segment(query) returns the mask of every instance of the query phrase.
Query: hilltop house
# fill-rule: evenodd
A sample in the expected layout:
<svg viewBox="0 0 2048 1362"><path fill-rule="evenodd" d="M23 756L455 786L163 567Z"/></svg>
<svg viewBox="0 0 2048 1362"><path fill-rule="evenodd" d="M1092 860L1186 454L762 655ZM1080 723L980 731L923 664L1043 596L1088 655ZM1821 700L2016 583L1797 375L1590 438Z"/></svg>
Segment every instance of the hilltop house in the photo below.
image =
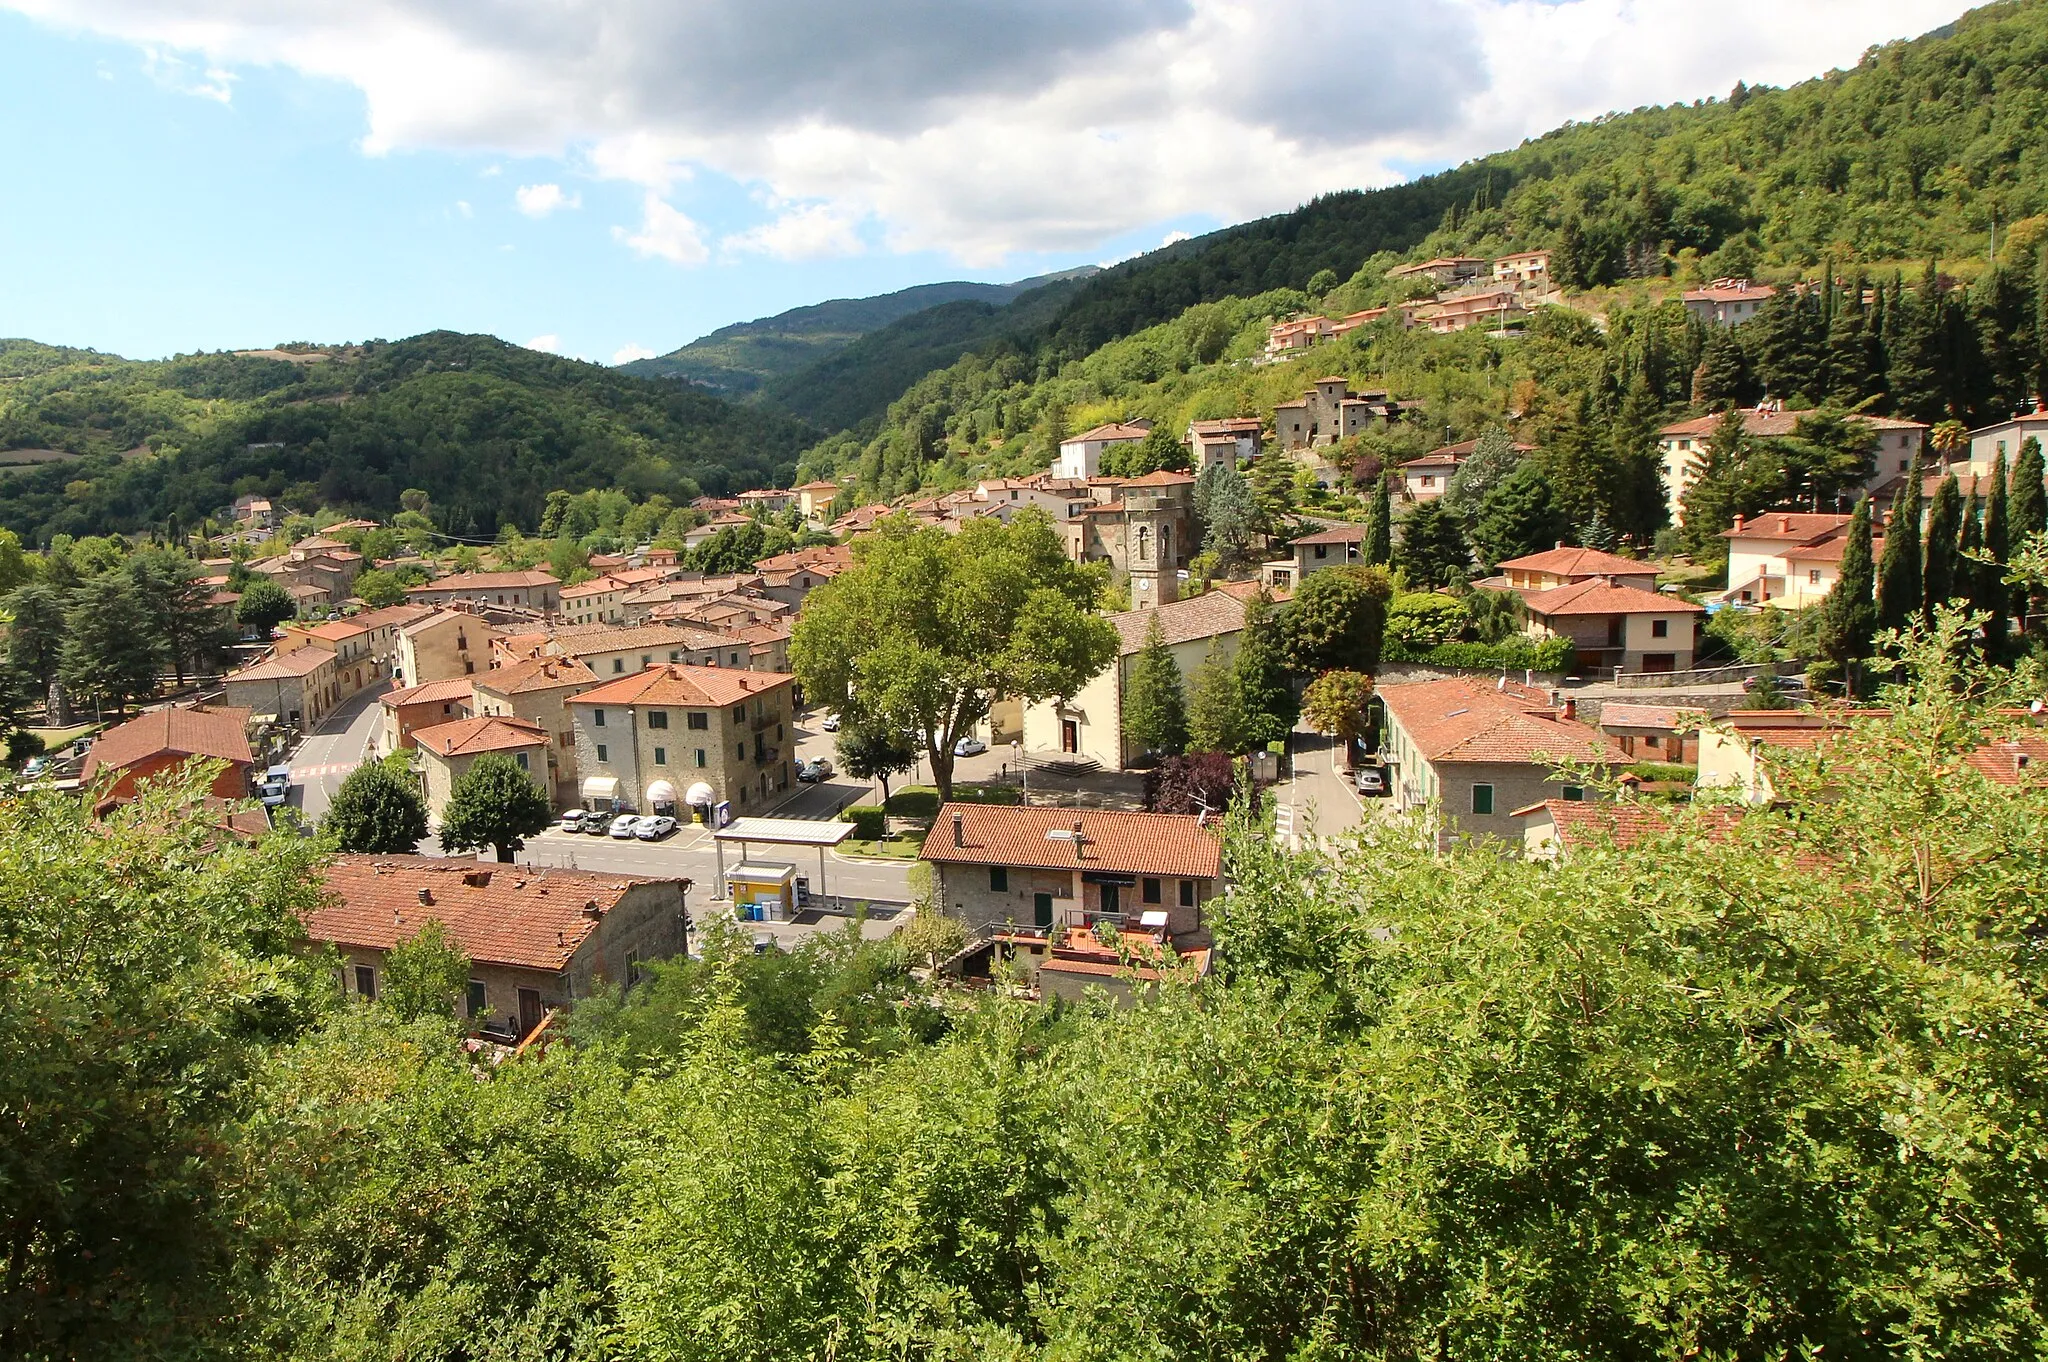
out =
<svg viewBox="0 0 2048 1362"><path fill-rule="evenodd" d="M1705 416L1668 425L1659 431L1659 447L1667 509L1673 524L1683 524L1683 497L1704 466L1709 444L1721 417ZM1876 491L1909 469L1914 458L1920 454L1929 428L1924 423L1898 418L1857 415L1850 418L1869 428L1873 441L1874 466L1864 490ZM1812 410L1786 411L1774 405L1742 411L1744 432L1752 438L1778 438L1792 435L1800 419L1814 414Z"/></svg>
<svg viewBox="0 0 2048 1362"><path fill-rule="evenodd" d="M1441 286L1448 287L1477 280L1488 267L1488 261L1470 257L1437 258L1422 262L1394 267L1384 272L1387 279L1427 278Z"/></svg>
<svg viewBox="0 0 2048 1362"><path fill-rule="evenodd" d="M1551 254L1550 250L1535 250L1508 254L1496 259L1493 265L1493 278L1496 283L1519 288L1541 290L1549 287Z"/></svg>
<svg viewBox="0 0 2048 1362"><path fill-rule="evenodd" d="M1746 278L1721 278L1706 287L1685 291L1682 296L1683 304L1689 313L1709 326L1730 327L1752 320L1765 302L1777 293L1773 286L1754 284Z"/></svg>
<svg viewBox="0 0 2048 1362"><path fill-rule="evenodd" d="M1691 670L1705 608L1687 600L1623 584L1619 578L1603 576L1524 595L1528 620L1526 632L1534 638L1570 638L1576 650L1575 667L1587 670L1613 670L1619 673L1659 673Z"/></svg>
<svg viewBox="0 0 2048 1362"><path fill-rule="evenodd" d="M1190 462L1197 476L1211 466L1235 467L1256 457L1259 452L1262 436L1262 423L1256 416L1191 422L1182 441L1190 452Z"/></svg>
<svg viewBox="0 0 2048 1362"><path fill-rule="evenodd" d="M1333 444L1340 440L1367 431L1375 421L1391 422L1399 418L1401 404L1391 400L1385 392L1352 393L1347 380L1339 376L1322 377L1296 401L1279 404L1274 409L1275 441L1279 448L1289 452Z"/></svg>
<svg viewBox="0 0 2048 1362"><path fill-rule="evenodd" d="M1837 581L1851 517L1844 515L1769 512L1755 517L1736 517L1730 529L1722 532L1729 545L1728 584L1719 599L1731 603L1769 605L1796 610L1824 599ZM1873 561L1882 550L1883 534L1873 529Z"/></svg>
<svg viewBox="0 0 2048 1362"><path fill-rule="evenodd" d="M1111 423L1098 426L1062 441L1055 470L1058 477L1084 480L1096 477L1100 473L1101 456L1105 450L1122 445L1140 443L1149 435L1152 423L1146 419L1125 423Z"/></svg>

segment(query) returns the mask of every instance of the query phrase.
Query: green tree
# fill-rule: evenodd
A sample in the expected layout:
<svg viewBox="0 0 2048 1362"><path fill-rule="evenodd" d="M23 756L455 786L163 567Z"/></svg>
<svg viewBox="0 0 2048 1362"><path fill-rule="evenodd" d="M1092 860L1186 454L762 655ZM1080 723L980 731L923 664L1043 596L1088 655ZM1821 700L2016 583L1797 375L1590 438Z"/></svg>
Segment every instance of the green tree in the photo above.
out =
<svg viewBox="0 0 2048 1362"><path fill-rule="evenodd" d="M1877 572L1877 601L1880 628L1903 629L1915 619L1923 607L1921 518L1920 511L1923 464L1917 455L1905 480L1901 483L1886 521L1883 548Z"/></svg>
<svg viewBox="0 0 2048 1362"><path fill-rule="evenodd" d="M1197 492L1202 491L1202 479L1209 480L1206 499L1201 502L1198 513L1204 527L1203 552L1215 555L1222 571L1231 571L1251 561L1258 533L1259 513L1248 482L1237 470L1220 464L1211 466L1198 481Z"/></svg>
<svg viewBox="0 0 2048 1362"><path fill-rule="evenodd" d="M354 593L372 608L386 608L404 603L406 599L406 584L393 572L380 569L370 569L359 573L354 584Z"/></svg>
<svg viewBox="0 0 2048 1362"><path fill-rule="evenodd" d="M1981 607L1987 612L1986 637L1993 656L2001 654L2009 631L2011 602L2004 571L2011 549L2008 508L2009 472L2006 457L2001 449L1994 460L1983 520L1983 547L1992 565L1983 569L1980 577Z"/></svg>
<svg viewBox="0 0 2048 1362"><path fill-rule="evenodd" d="M1469 530L1476 522L1483 504L1494 489L1514 475L1523 462L1523 454L1505 427L1496 424L1487 426L1475 440L1473 452L1453 475L1440 502L1442 509Z"/></svg>
<svg viewBox="0 0 2048 1362"><path fill-rule="evenodd" d="M2048 486L2043 486L2048 474L2039 440L2030 435L2020 443L2012 474L2008 529L2010 545L2015 547L2035 535L2048 531Z"/></svg>
<svg viewBox="0 0 2048 1362"><path fill-rule="evenodd" d="M1965 591L1966 583L1959 577L1957 554L1962 525L1962 501L1957 480L1952 473L1942 478L1927 518L1922 572L1923 610L1927 622L1932 623L1935 609Z"/></svg>
<svg viewBox="0 0 2048 1362"><path fill-rule="evenodd" d="M1369 490L1366 523L1366 534L1360 549L1361 561L1367 565L1387 565L1392 557L1392 516L1391 497L1387 472L1383 470L1373 478L1373 487Z"/></svg>
<svg viewBox="0 0 2048 1362"><path fill-rule="evenodd" d="M1848 527L1837 581L1821 605L1818 648L1850 695L1863 692L1862 668L1864 660L1870 656L1872 638L1876 629L1875 572L1872 555L1872 499L1867 496L1858 501Z"/></svg>
<svg viewBox="0 0 2048 1362"><path fill-rule="evenodd" d="M412 778L379 761L361 764L344 779L321 822L321 831L332 837L340 851L381 854L411 853L429 833L424 802Z"/></svg>
<svg viewBox="0 0 2048 1362"><path fill-rule="evenodd" d="M35 566L24 551L20 538L12 530L0 530L0 597L8 594L34 580L36 576Z"/></svg>
<svg viewBox="0 0 2048 1362"><path fill-rule="evenodd" d="M1482 561L1490 565L1546 549L1564 537L1567 523L1553 500L1548 477L1535 461L1527 461L1509 478L1494 488L1482 503L1470 535L1474 549Z"/></svg>
<svg viewBox="0 0 2048 1362"><path fill-rule="evenodd" d="M1127 741L1147 756L1173 755L1185 750L1189 734L1188 711L1183 677L1166 642L1156 611L1150 619L1144 644L1131 665L1123 695L1123 735Z"/></svg>
<svg viewBox="0 0 2048 1362"><path fill-rule="evenodd" d="M236 607L236 619L243 629L267 639L278 625L293 618L298 610L290 594L278 583L267 577L257 577L249 582Z"/></svg>
<svg viewBox="0 0 2048 1362"><path fill-rule="evenodd" d="M1403 519L1401 540L1394 553L1394 563L1412 583L1422 586L1443 586L1463 577L1470 567L1471 561L1462 528L1439 500L1420 503Z"/></svg>
<svg viewBox="0 0 2048 1362"><path fill-rule="evenodd" d="M211 602L213 588L202 581L199 565L184 553L152 549L135 554L125 566L129 587L161 660L171 665L178 685L182 687L189 671L215 669L234 642L222 609Z"/></svg>
<svg viewBox="0 0 2048 1362"><path fill-rule="evenodd" d="M1711 409L1725 409L1749 403L1759 395L1741 340L1733 328L1716 327L1710 330L1702 346L1701 359L1693 375L1690 396L1694 405Z"/></svg>
<svg viewBox="0 0 2048 1362"><path fill-rule="evenodd" d="M131 701L153 695L161 659L156 637L124 574L111 573L88 580L78 589L66 617L67 637L62 650L60 677L67 692L76 699L106 707L119 715Z"/></svg>
<svg viewBox="0 0 2048 1362"><path fill-rule="evenodd" d="M834 741L841 769L856 779L879 781L885 806L889 797L890 776L912 769L920 751L905 731L855 713L842 713L842 726Z"/></svg>
<svg viewBox="0 0 2048 1362"><path fill-rule="evenodd" d="M1246 748L1264 748L1273 743L1286 741L1298 713L1285 659L1285 647L1274 608L1263 590L1249 600L1232 669L1238 692L1237 705Z"/></svg>
<svg viewBox="0 0 2048 1362"><path fill-rule="evenodd" d="M1303 695L1302 712L1304 720L1317 731L1332 736L1348 755L1352 743L1363 730L1366 707L1375 693L1371 675L1349 670L1333 670L1322 674L1309 683Z"/></svg>
<svg viewBox="0 0 2048 1362"><path fill-rule="evenodd" d="M386 954L377 1002L406 1021L449 1017L465 999L472 966L470 958L450 940L441 921L430 918L411 936L401 940Z"/></svg>
<svg viewBox="0 0 2048 1362"><path fill-rule="evenodd" d="M455 780L442 813L439 839L442 849L449 852L494 847L498 861L510 863L526 838L544 830L553 818L548 798L530 774L503 753L486 753L476 758L467 771Z"/></svg>
<svg viewBox="0 0 2048 1362"><path fill-rule="evenodd" d="M1887 384L1893 408L1902 416L1932 424L1943 419L1946 409L1943 392L1941 318L1942 306L1934 263L1930 260L1917 294L1905 295L1894 286L1895 334L1886 347L1888 362Z"/></svg>
<svg viewBox="0 0 2048 1362"><path fill-rule="evenodd" d="M790 661L808 696L844 712L851 706L868 720L915 733L923 743L942 797L951 798L954 743L983 719L998 695L1037 700L1071 696L1116 658L1116 630L1092 611L1102 583L1101 569L1069 561L1058 533L1045 515L1026 509L1005 526L991 518L976 518L955 534L892 517L854 547L855 566L812 593L793 633Z"/></svg>
<svg viewBox="0 0 2048 1362"><path fill-rule="evenodd" d="M1383 568L1344 565L1309 574L1279 615L1279 636L1288 667L1298 675L1311 676L1334 670L1375 671L1379 662L1388 604L1392 595L1391 579Z"/></svg>
<svg viewBox="0 0 2048 1362"><path fill-rule="evenodd" d="M1240 687L1232 656L1226 653L1219 638L1214 640L1191 680L1189 688L1188 711L1189 751L1237 753L1245 749L1245 725Z"/></svg>
<svg viewBox="0 0 2048 1362"><path fill-rule="evenodd" d="M64 593L49 583L31 583L11 591L0 605L9 620L6 641L8 667L25 689L41 694L57 678L68 629L66 621L69 606Z"/></svg>

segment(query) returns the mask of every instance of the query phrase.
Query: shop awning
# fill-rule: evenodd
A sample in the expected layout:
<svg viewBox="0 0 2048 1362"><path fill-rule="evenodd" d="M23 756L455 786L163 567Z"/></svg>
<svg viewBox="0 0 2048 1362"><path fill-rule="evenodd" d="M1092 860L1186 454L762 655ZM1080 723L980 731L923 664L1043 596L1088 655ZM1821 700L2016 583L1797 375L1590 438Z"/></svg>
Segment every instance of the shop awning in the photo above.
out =
<svg viewBox="0 0 2048 1362"><path fill-rule="evenodd" d="M659 780L650 784L647 789L647 801L652 806L666 805L673 806L679 802L676 790L673 784L664 780Z"/></svg>
<svg viewBox="0 0 2048 1362"><path fill-rule="evenodd" d="M619 787L619 781L613 777L589 777L582 780L581 789L583 798L587 800L611 800L616 799Z"/></svg>

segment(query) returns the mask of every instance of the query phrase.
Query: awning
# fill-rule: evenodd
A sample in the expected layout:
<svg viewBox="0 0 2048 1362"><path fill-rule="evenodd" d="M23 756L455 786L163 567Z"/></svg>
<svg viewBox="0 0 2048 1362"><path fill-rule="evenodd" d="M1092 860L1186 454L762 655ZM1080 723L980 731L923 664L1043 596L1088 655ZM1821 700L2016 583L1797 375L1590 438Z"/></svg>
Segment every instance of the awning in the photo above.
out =
<svg viewBox="0 0 2048 1362"><path fill-rule="evenodd" d="M677 792L672 783L664 780L657 780L647 787L647 800L650 805L676 805L678 801Z"/></svg>
<svg viewBox="0 0 2048 1362"><path fill-rule="evenodd" d="M1137 879L1134 875L1105 872L1083 872L1082 879L1086 883L1126 886L1135 885Z"/></svg>
<svg viewBox="0 0 2048 1362"><path fill-rule="evenodd" d="M581 787L582 796L586 799L611 800L617 797L619 782L615 777L589 777L583 780Z"/></svg>

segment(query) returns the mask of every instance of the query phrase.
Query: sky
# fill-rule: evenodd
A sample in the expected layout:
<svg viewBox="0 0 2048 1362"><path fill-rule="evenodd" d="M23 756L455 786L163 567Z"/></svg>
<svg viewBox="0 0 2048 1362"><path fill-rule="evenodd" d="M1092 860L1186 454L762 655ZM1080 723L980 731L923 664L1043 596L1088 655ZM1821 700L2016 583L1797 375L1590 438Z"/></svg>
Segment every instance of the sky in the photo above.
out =
<svg viewBox="0 0 2048 1362"><path fill-rule="evenodd" d="M1391 184L1608 111L1723 95L1738 81L1787 85L1956 18L1959 0L1718 0L1708 16L1694 0L834 0L0 0L0 333L142 357L303 341L394 339L436 328L474 331L607 364L665 352L719 326L830 298L866 296L943 278L1002 281L1134 255L1185 235L1286 210L1330 190Z"/></svg>

